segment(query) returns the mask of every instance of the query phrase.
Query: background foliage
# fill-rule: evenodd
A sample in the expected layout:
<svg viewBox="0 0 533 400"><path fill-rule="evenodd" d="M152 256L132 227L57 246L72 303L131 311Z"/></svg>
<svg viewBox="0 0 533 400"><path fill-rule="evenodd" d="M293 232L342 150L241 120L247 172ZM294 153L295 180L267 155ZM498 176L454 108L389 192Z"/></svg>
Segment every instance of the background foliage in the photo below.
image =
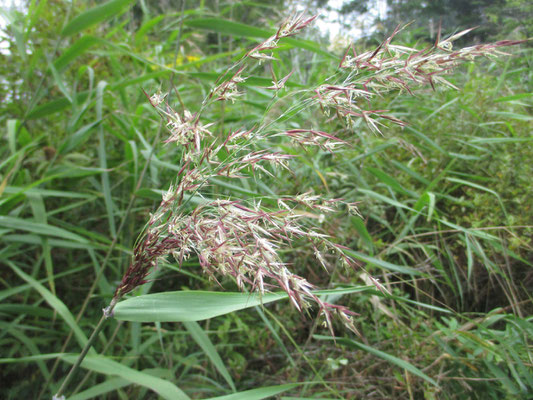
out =
<svg viewBox="0 0 533 400"><path fill-rule="evenodd" d="M175 385L192 398L209 398L242 392L241 398L443 398L528 398L533 391L532 250L532 197L531 94L532 54L527 44L511 49L512 56L466 64L447 78L462 90L421 88L415 96L393 92L373 103L374 109L387 109L410 124L405 128L390 127L383 136L372 134L363 123L351 130L303 108L289 123L339 133L352 147L334 153L301 149L294 174L278 171L274 177L263 175L252 180L211 182L210 195L249 198L272 194L296 194L311 191L358 202L363 219L342 215L322 222L322 227L350 249L368 273L381 280L391 293L390 297L372 290L332 298L360 314L355 320L362 339L336 328L337 343L311 318L303 318L286 302L276 302L196 323L112 323L99 335L95 350L103 356L90 355L80 378L76 398L155 398L154 389L162 396ZM165 146L161 120L142 92L172 91L168 100L195 109L221 72L237 57L286 19L290 4L282 1L265 3L226 1L186 3L182 9L168 2L115 0L108 2L29 1L24 12L4 8L6 50L0 56L0 125L2 129L0 172L0 232L1 238L0 343L2 368L0 398L51 396L72 361L85 337L92 330L127 266L135 240L176 173L174 163L181 153L173 146ZM279 78L294 70L289 82L295 87L312 87L334 73L341 57L315 27L304 33L315 45L300 40L275 53L274 71ZM271 72L267 67L254 70L243 101L210 109L205 116L219 135L262 119L273 96L262 87L270 85ZM526 2L471 2L482 9L486 29L471 40L531 36L531 7ZM311 250L303 245L281 251L299 273L322 288L368 285L368 274L317 267ZM192 259L180 270L169 260L137 294L170 290L221 290L201 274L197 260ZM442 28L449 34L472 22L455 2L438 2L439 10L415 2L394 2L382 30L410 17L438 19L439 12L450 16ZM419 29L405 30L397 41L423 48L431 39L422 22ZM296 96L286 96L268 116L295 105ZM359 51L379 43L369 36L355 45ZM75 338L62 351L61 347L72 330ZM225 290L236 290L234 282L222 282ZM53 374L55 358L62 359ZM386 36L377 28L379 41Z"/></svg>

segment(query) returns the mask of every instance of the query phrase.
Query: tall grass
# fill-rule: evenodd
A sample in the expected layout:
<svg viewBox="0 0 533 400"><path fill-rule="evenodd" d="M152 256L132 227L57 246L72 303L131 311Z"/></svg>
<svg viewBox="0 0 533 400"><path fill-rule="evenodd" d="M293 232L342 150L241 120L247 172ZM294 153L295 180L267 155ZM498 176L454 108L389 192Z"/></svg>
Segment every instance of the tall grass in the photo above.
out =
<svg viewBox="0 0 533 400"><path fill-rule="evenodd" d="M438 85L438 76L466 56L498 51L494 45L454 53L444 38L416 52L387 40L376 50L330 54L319 45L291 35L278 43L277 36L295 33L312 21L300 18L290 20L278 31L231 22L202 8L153 17L145 7L141 25L127 2L114 0L84 11L59 2L57 9L33 2L27 15L13 15L11 64L24 78L23 82L7 71L10 87L4 122L7 128L2 167L2 259L6 267L2 327L4 380L14 383L2 389L4 398L46 396L56 392L81 347L89 351L80 366L88 372L66 391L70 398L115 397L149 398L149 390L165 398L211 398L231 394L245 398L268 398L286 392L299 398L468 397L527 397L532 388L529 250L531 239L528 174L530 147L529 98L522 85L530 77L530 53L522 48L513 59L470 66L461 76L447 75L445 84L466 88L461 91L417 88L418 84ZM202 29L218 32L217 50L225 50L220 34L234 38L226 53L211 55L202 51ZM323 313L337 338L311 319L299 319L293 308ZM60 35L39 22L51 17L65 19ZM359 313L352 321L360 336L351 336L339 322L350 322L348 308ZM359 261L356 270L340 268L342 262ZM300 275L329 290L315 291ZM103 307L110 303L103 325L97 325ZM362 216L346 214L356 201ZM241 289L263 292L262 296L237 292ZM36 69L42 59L47 59L46 69ZM287 293L269 293L277 285ZM304 296L320 304L314 310ZM163 256L175 252L176 263ZM222 232L230 237L215 244ZM232 292L213 291L219 285ZM235 4L225 11L239 13Z"/></svg>

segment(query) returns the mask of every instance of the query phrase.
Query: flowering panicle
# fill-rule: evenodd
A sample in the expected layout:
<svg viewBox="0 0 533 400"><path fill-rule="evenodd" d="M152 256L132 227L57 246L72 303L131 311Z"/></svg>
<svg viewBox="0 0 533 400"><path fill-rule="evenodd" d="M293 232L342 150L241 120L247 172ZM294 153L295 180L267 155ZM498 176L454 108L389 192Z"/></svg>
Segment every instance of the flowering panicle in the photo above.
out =
<svg viewBox="0 0 533 400"><path fill-rule="evenodd" d="M219 170L217 174L222 176L231 177L243 177L238 173L245 169L251 168L252 172L258 169L270 176L274 176L262 166L262 161L266 161L275 166L280 166L290 171L287 161L292 158L294 158L294 156L276 152L269 152L265 150L260 151L255 151L248 153L243 156L228 163Z"/></svg>
<svg viewBox="0 0 533 400"><path fill-rule="evenodd" d="M182 115L172 110L166 114L168 119L167 127L170 132L170 136L163 142L168 143L174 142L179 145L183 145L187 150L191 149L191 143L198 154L201 150L201 143L205 135L212 136L212 133L207 128L213 124L201 125L199 122L198 118L189 111L185 109Z"/></svg>
<svg viewBox="0 0 533 400"><path fill-rule="evenodd" d="M294 35L315 19L297 15L284 22L276 33L249 51L220 77L196 113L185 110L179 114L167 104L161 108L166 96L158 93L148 98L166 119L169 136L164 143L176 143L185 149L181 167L175 183L164 194L159 207L151 217L142 236L134 249L132 261L115 293L114 302L144 282L162 258L173 255L180 264L192 255L198 257L201 268L214 281L219 283L219 277L232 277L240 289L248 288L262 293L280 288L286 292L292 304L300 311L308 311L312 303L316 304L327 325L331 329L333 315L337 315L346 326L356 332L352 319L354 313L342 306L327 303L313 293L314 285L290 271L291 265L280 256L279 250L302 238L308 242L318 263L329 272L335 262L349 268L357 268L358 264L346 254L344 247L336 244L325 234L306 223L311 217L320 224L325 220L325 215L336 212L344 206L350 214L359 215L356 204L339 199L327 199L310 192L291 197L264 198L243 202L230 199L206 200L190 212L185 212L183 205L187 196L200 193L212 177L244 178L258 171L271 175L275 167L290 169L289 163L295 156L262 147L258 150L257 143L273 138L288 139L305 148L312 146L330 152L348 143L334 134L315 129L297 128L286 130L268 129L267 123L247 129L237 130L216 138L208 129L212 124L200 124L202 110L214 102L238 99L242 94L237 88L244 80L245 62L269 61L274 59L272 52L282 38ZM345 72L341 83L320 85L313 90L311 102L317 105L329 116L332 111L351 126L356 118L362 118L373 131L379 132L384 120L401 125L406 123L386 114L386 110L367 109L373 97L389 90L400 89L410 92L413 84L446 82L440 75L444 74L459 61L482 55L498 54L498 47L519 43L507 41L452 51L452 42L467 30L442 41L439 36L434 46L421 51L391 44L393 38L399 31L399 27L376 50L357 55L352 45L348 47L339 67ZM277 92L285 86L293 72L278 80L273 72L273 86L266 88ZM372 280L378 289L384 290L377 280Z"/></svg>
<svg viewBox="0 0 533 400"><path fill-rule="evenodd" d="M285 132L274 135L272 136L285 136L290 138L297 144L303 147L312 146L316 146L326 151L333 151L337 146L349 145L346 141L342 140L331 134L325 132L306 129L292 129Z"/></svg>
<svg viewBox="0 0 533 400"><path fill-rule="evenodd" d="M277 47L279 40L285 37L293 36L310 24L317 16L306 19L304 19L303 14L300 14L288 19L282 23L276 34L271 36L266 40L255 47L247 53L245 57L249 57L258 60L261 62L267 60L275 60L272 53L267 54L265 53Z"/></svg>
<svg viewBox="0 0 533 400"><path fill-rule="evenodd" d="M391 44L392 39L402 30L399 25L391 35L378 46L375 50L357 54L352 44L348 47L339 65L340 69L347 72L340 85L321 85L315 91L315 98L325 114L329 116L332 109L350 125L354 118L362 118L367 125L372 131L381 133L380 127L384 124L379 121L385 119L401 126L406 125L403 121L386 114L387 110L366 110L361 103L368 102L373 95L379 95L392 90L404 90L411 94L413 86L429 84L434 90L436 84L441 84L457 89L455 86L442 77L459 64L460 61L472 60L476 57L504 54L497 49L502 47L521 43L524 41L501 41L489 44L481 44L453 51L451 43L472 30L465 30L441 41L440 31L435 42L432 46L422 50Z"/></svg>
<svg viewBox="0 0 533 400"><path fill-rule="evenodd" d="M272 82L272 86L266 87L266 89L271 90L278 91L284 88L286 83L293 73L295 71L291 71L289 74L282 78L278 80L275 75L274 71L272 69L272 74L273 78Z"/></svg>
<svg viewBox="0 0 533 400"><path fill-rule="evenodd" d="M167 95L168 94L164 94L159 91L158 92L152 95L153 96L148 96L145 92L145 95L148 97L149 101L153 107L158 107L165 99Z"/></svg>
<svg viewBox="0 0 533 400"><path fill-rule="evenodd" d="M503 54L497 50L501 47L518 44L524 42L506 40L494 43L477 45L453 51L453 42L473 29L468 29L458 33L444 40L440 40L440 31L434 44L426 49L420 50L403 46L392 45L391 41L401 29L397 27L391 35L372 52L367 52L357 55L352 45L348 48L340 64L340 68L349 70L352 76L362 76L354 82L366 89L371 88L377 93L397 89L404 89L411 93L411 84L429 84L434 87L434 83L442 83L456 88L440 76L447 73L458 65L459 61L472 60L476 57Z"/></svg>
<svg viewBox="0 0 533 400"><path fill-rule="evenodd" d="M304 238L311 242L317 259L323 267L329 270L326 254L342 260L344 264L352 268L357 266L353 260L344 254L341 247L332 243L326 235L312 229L304 229L301 224L306 215L287 205L292 203L307 205L324 213L334 211L333 202L321 202L318 196L307 194L294 199L288 198L281 200L283 207L276 210L267 210L258 202L246 205L238 201L218 200L198 206L191 214L167 213L152 216L143 240L135 248L132 264L118 288L116 294L122 296L146 281L148 275L160 259L172 254L180 264L195 253L203 270L212 280L219 283L217 276L231 276L241 289L248 288L264 293L279 287L287 293L292 303L300 311L309 310L311 301L315 302L331 328L331 315L340 314L344 322L351 322L350 316L354 314L344 307L327 304L311 292L314 286L301 277L291 272L288 265L279 257L278 250L285 247L296 239ZM160 208L165 209L168 202L175 201L177 189L170 189L164 198Z"/></svg>
<svg viewBox="0 0 533 400"><path fill-rule="evenodd" d="M316 94L313 98L317 100L320 107L326 116L330 116L330 110L333 109L338 117L342 120L346 121L347 125L352 126L354 118L362 118L373 132L381 133L379 126L384 126L377 118L385 119L399 125L404 126L404 122L392 116L385 114L386 110L365 110L360 105L360 99L367 102L375 93L371 92L366 88L358 88L352 84L347 86L329 85L322 85L315 89Z"/></svg>
<svg viewBox="0 0 533 400"><path fill-rule="evenodd" d="M305 19L304 17L304 13L290 17L286 21L282 23L275 36L276 39L278 39L295 35L301 30L308 26L312 22L316 19L318 15L315 15L309 18Z"/></svg>
<svg viewBox="0 0 533 400"><path fill-rule="evenodd" d="M237 98L243 94L242 92L239 92L237 85L244 82L247 79L241 75L245 67L243 65L230 79L224 82L213 89L211 96L216 95L216 101L231 100L233 104Z"/></svg>

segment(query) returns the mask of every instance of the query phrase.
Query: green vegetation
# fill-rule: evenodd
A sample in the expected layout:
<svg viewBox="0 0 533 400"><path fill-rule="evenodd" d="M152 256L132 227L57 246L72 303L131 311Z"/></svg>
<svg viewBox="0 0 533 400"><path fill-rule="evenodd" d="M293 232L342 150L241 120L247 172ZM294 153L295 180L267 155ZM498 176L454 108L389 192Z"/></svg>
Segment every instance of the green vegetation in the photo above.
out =
<svg viewBox="0 0 533 400"><path fill-rule="evenodd" d="M533 184L532 90L533 56L528 43L505 47L473 47L485 56L502 50L508 54L499 57L453 58L454 71L431 74L421 64L416 85L403 75L401 80L387 80L386 67L355 66L358 55L368 63L379 41L353 44L355 53L334 53L304 15L273 48L259 48L291 15L279 16L284 4L223 1L169 9L155 1L71 2L50 0L29 2L26 13L4 10L8 50L0 55L0 123L2 135L0 166L0 299L1 399L48 398L57 393L83 348L89 350L73 380L63 388L68 399L188 399L331 399L336 398L523 399L533 396L533 257ZM262 235L253 246L245 240L262 230L275 236L276 254L246 263L265 271L265 286L274 293L251 294L259 285L257 270L234 265L238 245L248 257L252 247L269 252ZM447 55L446 31L435 47L407 29L394 36L393 45L434 51L438 61ZM222 245L207 255L200 246L224 233L201 224L217 219L231 224L239 234L226 254ZM191 248L164 247L173 217L180 228L173 235ZM401 56L401 48L383 46L377 57ZM328 95L338 90L351 99L343 108ZM190 127L209 129L210 136L187 137ZM234 147L210 150L238 132ZM283 286L286 274L275 258L287 263L291 285ZM304 277L318 288L311 293L298 277ZM194 242L192 225L207 232ZM193 189L178 191L188 175ZM194 171L202 171L202 183L195 187ZM240 215L228 201L240 200ZM315 195L343 201L318 202ZM327 240L314 235L317 231L330 235ZM356 202L360 215L350 215ZM238 214L248 221L238 227ZM143 269L153 260L158 268Z"/></svg>

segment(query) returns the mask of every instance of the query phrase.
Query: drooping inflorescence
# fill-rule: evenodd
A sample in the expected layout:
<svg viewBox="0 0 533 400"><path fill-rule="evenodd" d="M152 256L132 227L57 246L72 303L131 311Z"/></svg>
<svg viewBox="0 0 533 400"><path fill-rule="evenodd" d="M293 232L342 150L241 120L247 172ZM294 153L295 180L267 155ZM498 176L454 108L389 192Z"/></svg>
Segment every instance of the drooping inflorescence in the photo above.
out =
<svg viewBox="0 0 533 400"><path fill-rule="evenodd" d="M317 261L327 270L331 259L347 267L357 268L358 264L324 233L306 224L307 215L315 213L321 216L338 211L341 207L349 212L358 213L356 205L339 199L323 199L318 194L306 193L297 196L259 199L246 202L228 198L205 201L191 211L184 209L187 199L207 186L212 177L242 178L258 172L272 174L271 169L278 167L290 170L289 162L295 157L267 146L272 138L286 139L306 148L313 146L330 152L349 143L332 133L306 127L274 131L266 124L227 133L219 138L208 130L212 123L201 124L202 110L216 101L236 101L245 93L239 88L245 80L246 63L270 62L276 59L271 54L282 38L294 35L315 19L298 15L284 22L277 32L249 51L220 77L202 103L201 109L194 113L184 109L181 113L174 111L166 101L166 96L159 93L149 97L150 102L166 120L169 135L165 143L174 143L184 149L181 168L174 183L164 195L158 209L152 214L145 230L134 250L132 261L115 293L114 300L118 299L142 284L161 259L171 255L181 264L192 255L196 256L204 273L218 284L220 276L232 277L240 289L262 292L284 289L295 307L303 313L315 304L331 330L333 315L338 315L346 326L356 332L351 318L354 313L342 306L327 303L313 293L314 285L292 272L291 267L280 255L279 249L288 248L296 240L305 240L311 247ZM425 84L434 87L436 83L452 85L442 77L460 61L483 55L497 54L500 47L520 43L507 41L452 51L452 42L469 31L464 31L441 41L439 35L434 45L421 50L391 44L393 37L401 30L397 30L373 51L358 54L351 45L340 62L341 76L333 83L322 83L307 91L309 104L321 109L327 117L333 114L352 127L354 119L361 118L372 131L379 132L384 120L403 126L404 122L380 110L363 107L371 104L372 98L394 89L404 90L411 93L414 86ZM273 73L273 86L266 88L277 92L285 87L293 72L278 80ZM383 289L375 279L376 287ZM223 151L225 157L217 157Z"/></svg>

